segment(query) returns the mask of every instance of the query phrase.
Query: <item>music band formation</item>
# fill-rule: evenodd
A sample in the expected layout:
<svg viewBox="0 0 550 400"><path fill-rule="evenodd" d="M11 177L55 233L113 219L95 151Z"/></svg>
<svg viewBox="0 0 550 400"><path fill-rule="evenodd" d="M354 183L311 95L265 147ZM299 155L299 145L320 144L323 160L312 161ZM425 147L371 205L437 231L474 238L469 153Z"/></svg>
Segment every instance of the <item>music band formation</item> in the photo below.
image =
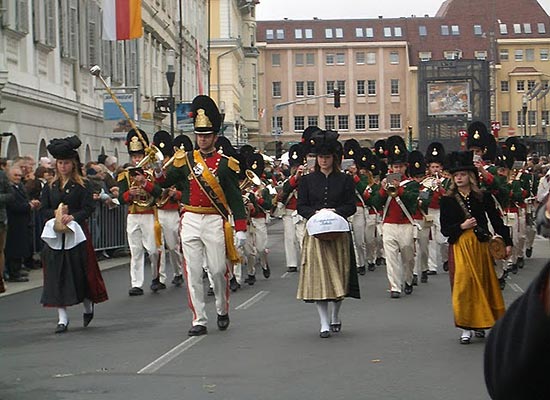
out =
<svg viewBox="0 0 550 400"><path fill-rule="evenodd" d="M388 295L392 300L407 297L428 281L430 276L448 270L451 281L455 325L461 329L460 342L467 345L474 336L482 338L504 312L502 294L508 273L517 273L531 256L535 236L534 217L538 178L527 163L527 148L515 138L509 138L503 149L480 121L468 127L467 151L447 154L441 143L430 143L426 152L409 151L400 135L377 141L373 149L363 148L354 138L341 143L336 132L311 126L304 131L301 142L290 147L287 161L273 161L246 145L237 150L221 135L222 117L212 98L200 95L192 101L195 141L182 134L173 139L165 130L156 132L151 144L145 132L135 127L126 136L131 165L118 176L119 201L128 205L127 230L130 259L130 296L142 296L146 283L154 293L166 288L168 277L175 286L185 285L193 321L188 333L191 337L208 333L203 279L208 278L208 295L214 295L217 327L223 331L229 327L229 295L243 284L255 285L257 271L270 278L267 221L271 218L283 219L286 271L299 273L297 299L315 303L320 319L319 337L326 338L342 329L340 310L344 297L360 298L358 280L385 263L388 281ZM84 303L84 327L94 319L94 305L108 298L89 237L86 220L92 213L90 189L79 173L78 138L54 139L47 148L56 159L57 179L42 195L43 212L51 219L41 235L46 244L43 305L58 308L57 333L67 332L69 323L65 307ZM347 227L321 232L314 230L343 220ZM145 256L151 264L150 281L145 276Z"/></svg>

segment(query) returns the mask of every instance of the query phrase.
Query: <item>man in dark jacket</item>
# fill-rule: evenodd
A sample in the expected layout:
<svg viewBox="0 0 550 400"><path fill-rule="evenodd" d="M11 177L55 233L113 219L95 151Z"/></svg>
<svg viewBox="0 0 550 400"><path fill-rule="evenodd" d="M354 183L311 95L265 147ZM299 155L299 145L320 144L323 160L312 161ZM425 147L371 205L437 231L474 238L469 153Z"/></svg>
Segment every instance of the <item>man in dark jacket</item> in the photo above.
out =
<svg viewBox="0 0 550 400"><path fill-rule="evenodd" d="M7 219L6 204L10 201L13 196L10 187L8 179L6 173L0 168L0 293L5 292L4 281L3 282L4 272L4 263L5 265L4 249L6 241Z"/></svg>

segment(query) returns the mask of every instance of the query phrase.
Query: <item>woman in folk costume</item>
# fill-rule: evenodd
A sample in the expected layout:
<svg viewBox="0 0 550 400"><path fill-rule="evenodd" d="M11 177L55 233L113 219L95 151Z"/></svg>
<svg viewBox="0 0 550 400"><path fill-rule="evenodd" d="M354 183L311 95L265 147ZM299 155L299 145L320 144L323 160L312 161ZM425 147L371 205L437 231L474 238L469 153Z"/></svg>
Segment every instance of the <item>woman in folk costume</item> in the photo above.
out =
<svg viewBox="0 0 550 400"><path fill-rule="evenodd" d="M94 304L108 300L106 289L97 262L86 222L94 208L92 194L87 181L81 174L79 157L76 150L82 143L76 135L65 139L53 139L47 148L50 153L56 160L55 168L56 174L52 184L44 186L41 197L42 215L47 222L42 235L45 244L42 256L44 275L44 282L41 302L44 306L57 308L59 318L55 333L63 333L67 331L69 323L66 307L80 303L84 305L83 323L84 327L88 326L94 315Z"/></svg>
<svg viewBox="0 0 550 400"><path fill-rule="evenodd" d="M449 155L448 167L452 177L450 189L440 200L440 218L442 234L449 238L449 272L451 281L452 297L455 325L462 330L460 343L469 345L474 330L477 337L485 337L485 329L489 329L506 311L498 280L493 267L494 260L489 252L489 242L488 217L495 232L503 238L506 244L506 254L510 254L512 246L509 230L504 224L498 212L491 194L478 188L477 171L473 164L473 152L454 152Z"/></svg>
<svg viewBox="0 0 550 400"><path fill-rule="evenodd" d="M338 234L333 240L323 240L306 232L303 243L299 285L296 298L309 302L315 302L320 318L320 338L330 337L330 331L339 332L341 328L341 320L339 314L342 301L346 296L359 298L359 289L352 241L347 222L348 232ZM297 210L299 214L308 220L321 211L347 219L356 212L355 187L352 177L340 171L342 147L337 140L338 134L332 131L318 131L312 138L316 155L315 171L303 176L299 182ZM329 321L329 301L334 303Z"/></svg>

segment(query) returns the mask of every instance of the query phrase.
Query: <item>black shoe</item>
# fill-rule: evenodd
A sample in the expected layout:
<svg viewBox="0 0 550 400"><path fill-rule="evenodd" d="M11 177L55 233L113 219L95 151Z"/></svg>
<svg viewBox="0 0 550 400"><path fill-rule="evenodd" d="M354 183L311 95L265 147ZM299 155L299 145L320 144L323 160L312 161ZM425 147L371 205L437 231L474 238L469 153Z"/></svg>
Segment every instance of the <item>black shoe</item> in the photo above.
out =
<svg viewBox="0 0 550 400"><path fill-rule="evenodd" d="M287 272L291 273L293 272L297 272L297 267L288 267L287 270Z"/></svg>
<svg viewBox="0 0 550 400"><path fill-rule="evenodd" d="M437 275L437 271L433 270L428 270L427 273L427 275Z"/></svg>
<svg viewBox="0 0 550 400"><path fill-rule="evenodd" d="M485 330L475 330L474 333L475 337L480 338L485 338L486 334Z"/></svg>
<svg viewBox="0 0 550 400"><path fill-rule="evenodd" d="M138 287L132 287L129 291L129 296L139 296L144 294L143 289L142 289Z"/></svg>
<svg viewBox="0 0 550 400"><path fill-rule="evenodd" d="M266 267L264 268L262 267L263 276L267 279L270 277L271 273L269 266L270 265L266 265Z"/></svg>
<svg viewBox="0 0 550 400"><path fill-rule="evenodd" d="M219 330L224 331L227 329L230 323L230 320L228 314L224 315L218 315L217 320L217 325L219 329Z"/></svg>
<svg viewBox="0 0 550 400"><path fill-rule="evenodd" d="M367 269L369 270L367 271L375 271L376 267L375 263L368 263Z"/></svg>
<svg viewBox="0 0 550 400"><path fill-rule="evenodd" d="M512 272L512 274L517 274L518 272L518 265L516 264L512 264L510 269L508 270Z"/></svg>
<svg viewBox="0 0 550 400"><path fill-rule="evenodd" d="M319 332L321 333L319 334L321 338L329 338L330 336L330 332L328 331L321 331L323 332Z"/></svg>
<svg viewBox="0 0 550 400"><path fill-rule="evenodd" d="M210 286L207 292L207 296L215 296L215 293L213 288L211 287Z"/></svg>
<svg viewBox="0 0 550 400"><path fill-rule="evenodd" d="M54 332L57 334L61 333L65 333L68 329L68 323L69 325L68 321L67 324L63 324L61 323L57 324L56 328Z"/></svg>
<svg viewBox="0 0 550 400"><path fill-rule="evenodd" d="M160 282L159 283L159 290L163 290L166 289L166 285L164 283Z"/></svg>
<svg viewBox="0 0 550 400"><path fill-rule="evenodd" d="M30 280L26 277L21 276L17 277L11 277L6 280L8 282L17 282L21 283L23 282L27 282Z"/></svg>
<svg viewBox="0 0 550 400"><path fill-rule="evenodd" d="M245 283L248 283L250 285L254 285L254 284L256 281L255 275L247 275L249 276L245 279Z"/></svg>
<svg viewBox="0 0 550 400"><path fill-rule="evenodd" d="M448 261L447 261L443 263L443 270L446 272L448 272L449 268L448 265Z"/></svg>
<svg viewBox="0 0 550 400"><path fill-rule="evenodd" d="M83 313L83 326L86 327L89 325L92 320L94 316L94 305L92 302L92 312L90 313Z"/></svg>
<svg viewBox="0 0 550 400"><path fill-rule="evenodd" d="M207 334L207 327L202 325L194 325L188 332L188 336L199 336Z"/></svg>
<svg viewBox="0 0 550 400"><path fill-rule="evenodd" d="M364 275L366 274L366 270L365 266L361 266L357 268L357 273L360 275Z"/></svg>
<svg viewBox="0 0 550 400"><path fill-rule="evenodd" d="M377 257L375 261L375 265L378 266L380 266L382 263L383 258L381 257Z"/></svg>
<svg viewBox="0 0 550 400"><path fill-rule="evenodd" d="M341 322L339 323L332 323L330 324L330 328L332 332L340 332L341 330L342 323Z"/></svg>
<svg viewBox="0 0 550 400"><path fill-rule="evenodd" d="M428 275L427 271L422 271L421 276L421 280L420 278L421 283L427 283L428 281Z"/></svg>
<svg viewBox="0 0 550 400"><path fill-rule="evenodd" d="M517 264L518 268L522 269L524 266L524 258L522 257L518 257L517 262Z"/></svg>
<svg viewBox="0 0 550 400"><path fill-rule="evenodd" d="M418 276L415 274L413 274L412 285L414 286L418 286Z"/></svg>
<svg viewBox="0 0 550 400"><path fill-rule="evenodd" d="M406 283L405 284L404 292L407 296L408 295L412 294L413 290L413 286Z"/></svg>
<svg viewBox="0 0 550 400"><path fill-rule="evenodd" d="M154 280L153 278L151 285L150 284L150 288L153 292L157 292L161 287L160 288L160 283L159 278L155 278Z"/></svg>
<svg viewBox="0 0 550 400"><path fill-rule="evenodd" d="M181 287L184 281L182 275L177 275L173 277L172 283L177 287Z"/></svg>
<svg viewBox="0 0 550 400"><path fill-rule="evenodd" d="M400 292L396 291L391 291L390 297L393 299L401 298L400 297Z"/></svg>
<svg viewBox="0 0 550 400"><path fill-rule="evenodd" d="M230 289L232 292L236 292L240 287L240 286L235 277L233 276L230 281Z"/></svg>
<svg viewBox="0 0 550 400"><path fill-rule="evenodd" d="M531 248L527 248L526 251L526 256L527 258L531 258L533 249Z"/></svg>
<svg viewBox="0 0 550 400"><path fill-rule="evenodd" d="M506 286L506 280L504 276L498 279L500 288L502 290L504 290Z"/></svg>

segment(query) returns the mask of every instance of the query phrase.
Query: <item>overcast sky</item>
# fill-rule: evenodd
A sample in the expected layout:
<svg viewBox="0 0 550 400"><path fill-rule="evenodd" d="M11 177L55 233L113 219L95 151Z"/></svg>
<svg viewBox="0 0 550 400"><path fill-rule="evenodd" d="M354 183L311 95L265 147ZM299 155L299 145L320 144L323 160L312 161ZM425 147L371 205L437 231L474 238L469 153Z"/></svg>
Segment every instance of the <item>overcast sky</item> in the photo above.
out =
<svg viewBox="0 0 550 400"><path fill-rule="evenodd" d="M257 20L278 20L286 17L290 19L310 19L317 17L322 19L359 18L375 18L381 15L386 18L393 17L407 17L413 15L422 16L426 14L433 17L444 0L339 0L335 1L323 0L261 0L257 6L256 13ZM550 0L539 0L539 2L548 13L550 13Z"/></svg>

